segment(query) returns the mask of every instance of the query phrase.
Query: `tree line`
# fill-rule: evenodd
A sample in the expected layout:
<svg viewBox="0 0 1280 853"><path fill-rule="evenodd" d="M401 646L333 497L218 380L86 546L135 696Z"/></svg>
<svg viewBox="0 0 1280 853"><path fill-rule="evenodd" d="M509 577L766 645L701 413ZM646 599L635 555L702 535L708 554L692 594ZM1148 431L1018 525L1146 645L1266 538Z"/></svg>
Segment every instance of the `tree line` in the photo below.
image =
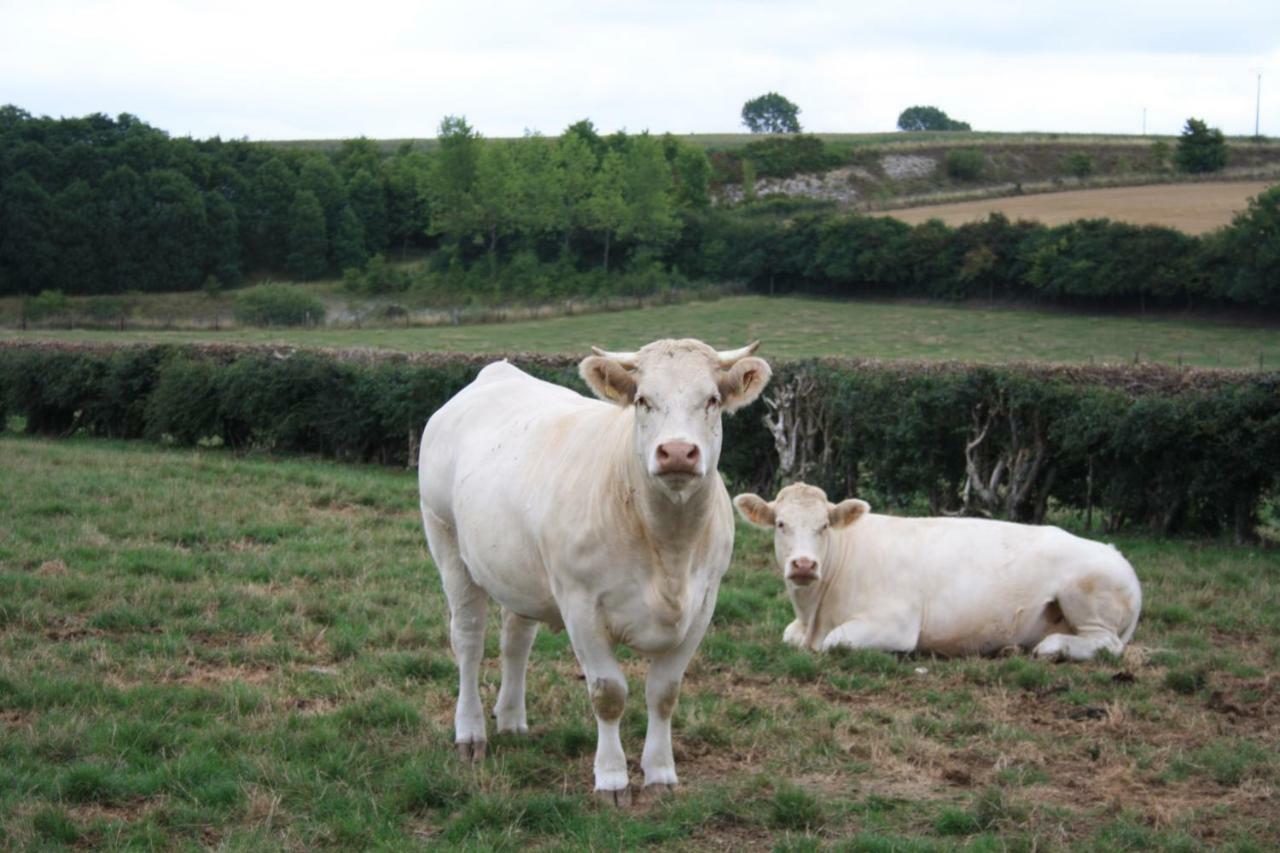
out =
<svg viewBox="0 0 1280 853"><path fill-rule="evenodd" d="M739 210L714 209L688 218L684 235L670 261L692 277L741 281L760 293L798 292L829 296L907 296L952 300L975 299L1027 301L1066 306L1135 309L1149 307L1257 306L1280 309L1280 185L1255 197L1230 227L1199 237L1174 229L1101 220L1081 220L1054 227L992 213L986 220L951 227L936 219L912 226L889 217L839 213L826 206L773 197Z"/></svg>
<svg viewBox="0 0 1280 853"><path fill-rule="evenodd" d="M711 205L713 187L750 173L780 175L831 168L838 157L817 137L792 133L712 155L668 135L600 133L585 119L552 138L531 133L520 140L486 140L460 116L442 120L435 149L423 151L406 144L388 155L368 139L347 140L325 153L236 140L174 138L132 116L41 119L11 106L0 108L0 294L108 294L236 286L246 274L280 274L303 280L346 272L349 283L375 290L402 290L419 283L386 263L386 256L411 252L427 258L424 274L452 300L588 296L657 288L670 281L742 282L759 291L1033 300L1084 305L1206 304L1280 305L1280 188L1260 195L1232 226L1205 237L1096 219L1052 228L998 217L954 229L936 221L912 227L891 219L842 213L826 203L774 198L731 207ZM1215 150L1220 137L1188 122L1187 135Z"/></svg>
<svg viewBox="0 0 1280 853"><path fill-rule="evenodd" d="M375 143L365 138L344 141L332 152L305 151L237 140L173 138L129 114L52 120L9 106L0 108L0 295L54 290L80 294L188 290L210 284L234 286L248 273L278 273L305 280L364 266L370 258L389 251L434 250L439 265L483 263L493 267L519 250L533 251L541 262L567 258L572 265L608 269L640 248L661 252L680 232L679 212L708 207L710 167L704 151L666 136L599 134L588 120L575 123L556 139L533 135L521 140L485 140L459 116L442 120L436 150L426 153L407 144L385 158Z"/></svg>

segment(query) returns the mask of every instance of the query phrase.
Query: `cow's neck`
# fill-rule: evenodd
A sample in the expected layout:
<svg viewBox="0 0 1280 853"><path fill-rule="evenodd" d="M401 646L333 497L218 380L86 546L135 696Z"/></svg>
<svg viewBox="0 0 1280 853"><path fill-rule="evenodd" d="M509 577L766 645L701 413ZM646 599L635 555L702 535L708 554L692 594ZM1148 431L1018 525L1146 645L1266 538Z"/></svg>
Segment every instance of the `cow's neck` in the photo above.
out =
<svg viewBox="0 0 1280 853"><path fill-rule="evenodd" d="M706 534L709 516L713 510L714 489L713 481L717 474L715 470L674 498L649 476L643 464L634 453L629 453L626 475L629 495L646 531L660 552L687 553L690 546Z"/></svg>
<svg viewBox="0 0 1280 853"><path fill-rule="evenodd" d="M624 514L627 510L636 523L635 531L647 546L652 589L656 597L654 617L673 626L684 620L685 595L692 569L705 555L703 546L713 528L711 516L714 511L718 473L714 470L675 499L650 477L629 443L619 475L625 485L621 493Z"/></svg>
<svg viewBox="0 0 1280 853"><path fill-rule="evenodd" d="M840 583L844 559L842 538L845 531L835 531L829 541L827 552L823 559L826 564L819 581L807 586L800 586L788 583L790 595L797 618L805 628L807 647L817 648L830 630L836 627L836 621L830 618L828 610L829 606L837 606L842 597L838 590L834 595L831 590Z"/></svg>
<svg viewBox="0 0 1280 853"><path fill-rule="evenodd" d="M805 644L809 647L816 647L824 637L821 628L823 605L830 583L829 576L825 571L823 577L817 582L806 586L802 586L787 582L796 618L805 629Z"/></svg>

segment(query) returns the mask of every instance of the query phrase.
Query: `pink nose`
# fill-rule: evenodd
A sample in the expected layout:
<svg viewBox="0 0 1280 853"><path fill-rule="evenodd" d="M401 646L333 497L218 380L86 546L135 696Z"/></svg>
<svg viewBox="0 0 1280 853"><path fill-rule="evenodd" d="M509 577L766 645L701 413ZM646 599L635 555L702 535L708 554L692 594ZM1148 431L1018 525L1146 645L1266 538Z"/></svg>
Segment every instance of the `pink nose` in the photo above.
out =
<svg viewBox="0 0 1280 853"><path fill-rule="evenodd" d="M659 474L696 474L700 453L699 448L695 444L679 441L670 441L659 445L656 450L656 455Z"/></svg>
<svg viewBox="0 0 1280 853"><path fill-rule="evenodd" d="M807 558L796 558L791 561L791 570L788 577L794 582L801 584L807 584L816 579L817 573L817 565L814 560Z"/></svg>

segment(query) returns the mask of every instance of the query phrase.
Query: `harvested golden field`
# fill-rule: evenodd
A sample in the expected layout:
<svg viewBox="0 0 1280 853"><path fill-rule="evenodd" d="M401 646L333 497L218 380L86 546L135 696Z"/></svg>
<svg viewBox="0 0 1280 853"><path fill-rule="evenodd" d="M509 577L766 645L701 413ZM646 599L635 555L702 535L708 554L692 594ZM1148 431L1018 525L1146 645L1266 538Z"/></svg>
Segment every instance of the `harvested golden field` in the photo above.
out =
<svg viewBox="0 0 1280 853"><path fill-rule="evenodd" d="M991 213L999 212L1013 220L1024 219L1037 220L1052 226L1086 218L1104 218L1144 225L1160 225L1177 228L1191 234L1200 234L1229 224L1234 214L1246 208L1249 199L1271 186L1271 181L1250 181L1141 186L1059 192L914 207L883 213L912 225L936 218L952 226L984 219Z"/></svg>

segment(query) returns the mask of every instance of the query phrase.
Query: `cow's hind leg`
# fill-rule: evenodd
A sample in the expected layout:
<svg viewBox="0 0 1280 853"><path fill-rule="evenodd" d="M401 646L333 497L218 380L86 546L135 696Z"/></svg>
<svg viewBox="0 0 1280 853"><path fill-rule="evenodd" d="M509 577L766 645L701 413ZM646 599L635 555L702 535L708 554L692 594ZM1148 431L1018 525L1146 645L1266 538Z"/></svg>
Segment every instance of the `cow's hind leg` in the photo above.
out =
<svg viewBox="0 0 1280 853"><path fill-rule="evenodd" d="M528 729L526 714L525 683L528 660L539 625L538 621L527 619L503 607L502 616L501 650L502 660L502 679L495 709L498 732L527 733Z"/></svg>
<svg viewBox="0 0 1280 853"><path fill-rule="evenodd" d="M1133 596L1127 585L1104 574L1087 574L1066 585L1059 594L1057 601L1065 621L1074 633L1054 633L1045 637L1033 650L1034 657L1053 659L1088 660L1103 650L1116 655L1122 654L1125 644L1120 635L1135 619Z"/></svg>
<svg viewBox="0 0 1280 853"><path fill-rule="evenodd" d="M455 716L455 738L460 756L469 761L484 758L486 745L485 721L479 691L479 673L484 647L484 628L488 599L486 592L473 581L461 557L454 529L424 506L422 511L429 548L440 574L450 613L450 638L459 673L459 690Z"/></svg>

